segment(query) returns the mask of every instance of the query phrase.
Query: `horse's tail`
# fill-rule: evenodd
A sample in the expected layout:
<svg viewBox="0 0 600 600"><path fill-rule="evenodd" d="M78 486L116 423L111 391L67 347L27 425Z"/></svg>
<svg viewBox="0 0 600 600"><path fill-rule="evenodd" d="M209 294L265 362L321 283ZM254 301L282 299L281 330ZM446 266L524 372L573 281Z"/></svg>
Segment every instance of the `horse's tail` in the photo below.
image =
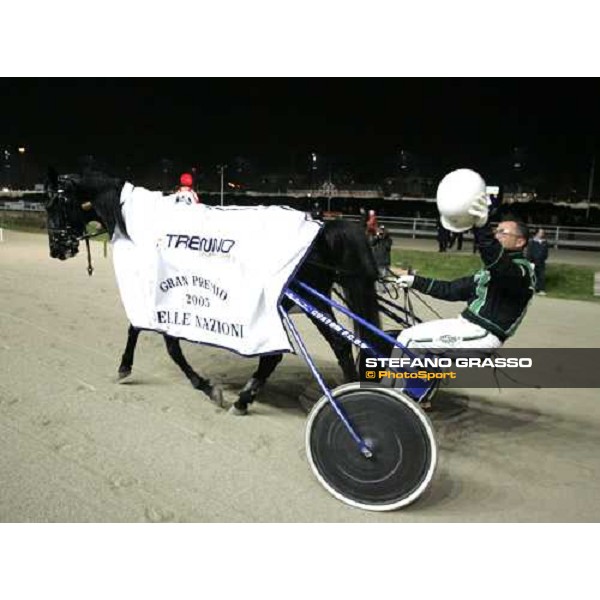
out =
<svg viewBox="0 0 600 600"><path fill-rule="evenodd" d="M344 291L344 296L350 310L376 327L380 327L379 311L375 283L378 277L378 270L369 244L363 229L356 223L345 221L332 221L326 223L323 230L324 240L330 255L330 264L334 265L337 271L336 279ZM362 339L371 345L378 346L378 337L359 323L355 323L355 331Z"/></svg>

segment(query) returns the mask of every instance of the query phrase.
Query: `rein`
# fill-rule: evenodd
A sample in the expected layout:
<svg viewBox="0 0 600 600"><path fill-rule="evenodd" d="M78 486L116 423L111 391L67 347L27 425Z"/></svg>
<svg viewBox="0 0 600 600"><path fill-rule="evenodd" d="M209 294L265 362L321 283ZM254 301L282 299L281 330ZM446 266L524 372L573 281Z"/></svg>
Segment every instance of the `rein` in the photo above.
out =
<svg viewBox="0 0 600 600"><path fill-rule="evenodd" d="M411 295L418 299L421 303L425 305L432 313L438 317L438 319L442 319L443 318L441 314L432 307L429 303L424 300L422 295L411 289L412 290L405 290L408 292L410 291Z"/></svg>

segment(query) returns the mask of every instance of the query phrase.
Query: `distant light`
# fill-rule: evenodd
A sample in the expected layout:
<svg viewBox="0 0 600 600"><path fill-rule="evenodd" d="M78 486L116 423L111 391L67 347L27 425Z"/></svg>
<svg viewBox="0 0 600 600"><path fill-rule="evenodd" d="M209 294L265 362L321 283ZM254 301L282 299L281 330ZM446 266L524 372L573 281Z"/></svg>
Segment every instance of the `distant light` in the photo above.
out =
<svg viewBox="0 0 600 600"><path fill-rule="evenodd" d="M4 192L8 192L10 191L8 187L3 187L2 190Z"/></svg>
<svg viewBox="0 0 600 600"><path fill-rule="evenodd" d="M317 161L317 157L316 153L312 153L312 161L315 162Z"/></svg>
<svg viewBox="0 0 600 600"><path fill-rule="evenodd" d="M26 152L26 148L24 147L20 147L19 146L18 151L20 154L24 154Z"/></svg>

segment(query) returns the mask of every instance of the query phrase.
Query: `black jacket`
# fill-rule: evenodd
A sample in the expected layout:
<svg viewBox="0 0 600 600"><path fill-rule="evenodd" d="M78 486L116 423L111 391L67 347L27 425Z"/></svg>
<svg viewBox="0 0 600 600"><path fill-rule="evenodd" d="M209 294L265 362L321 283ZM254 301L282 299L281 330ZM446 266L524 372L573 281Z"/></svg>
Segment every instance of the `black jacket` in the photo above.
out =
<svg viewBox="0 0 600 600"><path fill-rule="evenodd" d="M462 312L462 317L482 327L504 341L513 334L525 315L529 302L534 294L535 284L533 270L521 251L507 252L496 239L489 225L481 228L474 228L475 239L483 262L483 268L473 275L450 281L440 281L416 275L413 284L414 289L440 299L452 301L462 300L468 302L468 307Z"/></svg>
<svg viewBox="0 0 600 600"><path fill-rule="evenodd" d="M527 247L527 258L532 262L539 265L544 264L548 257L548 245L546 240L539 241L532 239L529 243Z"/></svg>

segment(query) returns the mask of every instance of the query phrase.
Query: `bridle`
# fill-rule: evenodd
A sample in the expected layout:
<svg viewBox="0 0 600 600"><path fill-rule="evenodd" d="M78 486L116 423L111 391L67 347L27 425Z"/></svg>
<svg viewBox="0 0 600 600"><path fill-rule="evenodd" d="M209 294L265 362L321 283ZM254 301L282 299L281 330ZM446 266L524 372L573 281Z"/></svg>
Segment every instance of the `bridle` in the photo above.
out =
<svg viewBox="0 0 600 600"><path fill-rule="evenodd" d="M74 227L71 222L71 214L75 207L73 198L68 195L62 186L57 189L47 191L48 198L47 211L49 216L47 228L51 243L55 247L67 258L75 256L78 252L80 241L85 241L87 253L87 272L90 277L94 270L92 264L89 240L106 232L105 227L94 233L86 233L84 221L81 228ZM91 202L85 202L79 207L84 211L93 209Z"/></svg>

